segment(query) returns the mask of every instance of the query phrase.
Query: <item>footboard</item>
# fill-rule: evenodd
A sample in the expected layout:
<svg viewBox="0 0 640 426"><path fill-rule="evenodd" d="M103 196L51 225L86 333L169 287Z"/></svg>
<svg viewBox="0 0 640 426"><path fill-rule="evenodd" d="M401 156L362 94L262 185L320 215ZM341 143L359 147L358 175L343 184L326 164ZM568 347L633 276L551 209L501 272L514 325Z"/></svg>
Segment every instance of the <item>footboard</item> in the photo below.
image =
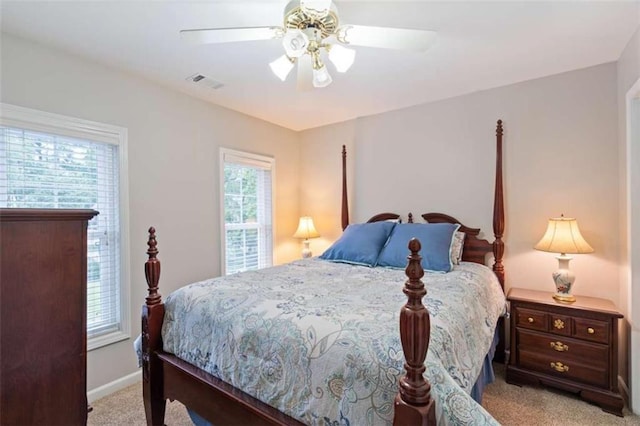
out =
<svg viewBox="0 0 640 426"><path fill-rule="evenodd" d="M148 259L145 264L145 274L149 293L142 308L142 345L143 395L147 425L164 425L166 399L179 400L207 420L221 424L236 424L303 425L299 421L284 414L206 372L163 351L161 332L164 315L164 307L158 288L160 269L155 229L150 227L148 242ZM430 385L424 378L424 363L427 353L430 330L429 313L421 301L427 292L421 280L424 274L421 264L420 243L414 239L408 244L411 253L406 271L408 279L403 290L409 299L400 314L400 333L405 359L406 375L400 379L398 395L395 400L394 425L435 425L435 406L430 394Z"/></svg>

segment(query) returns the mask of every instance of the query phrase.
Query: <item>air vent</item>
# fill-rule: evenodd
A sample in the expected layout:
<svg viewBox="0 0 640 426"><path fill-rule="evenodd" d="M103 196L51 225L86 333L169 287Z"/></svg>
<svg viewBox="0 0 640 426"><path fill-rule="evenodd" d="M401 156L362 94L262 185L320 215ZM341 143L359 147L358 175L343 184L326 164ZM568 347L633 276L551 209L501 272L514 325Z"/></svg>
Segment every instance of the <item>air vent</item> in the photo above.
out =
<svg viewBox="0 0 640 426"><path fill-rule="evenodd" d="M186 80L198 85L208 87L214 89L218 89L224 86L224 84L220 82L205 76L201 74L197 73L186 78Z"/></svg>

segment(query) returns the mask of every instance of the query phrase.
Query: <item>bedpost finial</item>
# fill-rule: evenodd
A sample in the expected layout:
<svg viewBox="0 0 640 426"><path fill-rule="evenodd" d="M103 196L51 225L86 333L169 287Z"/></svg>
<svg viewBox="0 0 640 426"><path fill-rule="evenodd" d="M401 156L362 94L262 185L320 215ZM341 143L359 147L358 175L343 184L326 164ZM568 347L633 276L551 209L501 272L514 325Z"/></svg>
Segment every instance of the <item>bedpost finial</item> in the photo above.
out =
<svg viewBox="0 0 640 426"><path fill-rule="evenodd" d="M343 157L346 157L346 145L343 144L342 147L342 153Z"/></svg>
<svg viewBox="0 0 640 426"><path fill-rule="evenodd" d="M421 249L421 244L418 239L414 238L412 238L409 243L408 246L412 256L418 255L418 254Z"/></svg>
<svg viewBox="0 0 640 426"><path fill-rule="evenodd" d="M421 264L422 257L419 253L421 249L421 244L418 239L412 238L409 243L408 247L411 253L407 258L408 260L408 264L405 271L408 278L407 285L408 286L413 288L424 287L423 283L419 280L424 276L424 270Z"/></svg>
<svg viewBox="0 0 640 426"><path fill-rule="evenodd" d="M497 122L496 133L497 135L502 136L503 134L503 128L502 123L503 123L501 119L500 118Z"/></svg>
<svg viewBox="0 0 640 426"><path fill-rule="evenodd" d="M153 226L148 229L149 237L147 243L148 247L147 254L148 254L150 258L155 258L158 253L157 247L156 232L155 228Z"/></svg>
<svg viewBox="0 0 640 426"><path fill-rule="evenodd" d="M145 276L148 287L148 297L146 298L147 306L152 306L161 303L161 296L158 291L158 287L160 272L160 262L157 258L158 253L155 227L150 227L148 231L149 235L147 243L148 247L147 253L148 255L148 259L145 263Z"/></svg>
<svg viewBox="0 0 640 426"><path fill-rule="evenodd" d="M409 212L408 215L408 223L414 223L413 220L413 216L411 212Z"/></svg>

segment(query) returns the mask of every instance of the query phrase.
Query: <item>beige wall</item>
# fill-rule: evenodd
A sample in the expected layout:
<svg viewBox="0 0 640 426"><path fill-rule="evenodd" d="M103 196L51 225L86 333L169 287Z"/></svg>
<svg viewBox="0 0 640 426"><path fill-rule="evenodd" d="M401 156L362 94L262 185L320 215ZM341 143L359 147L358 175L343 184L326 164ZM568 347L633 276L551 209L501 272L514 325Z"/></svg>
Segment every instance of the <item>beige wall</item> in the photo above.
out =
<svg viewBox="0 0 640 426"><path fill-rule="evenodd" d="M323 128L302 132L302 158L313 156L316 173L306 175L301 202L308 214L339 211L339 193L330 198L316 198L314 194L334 179L337 140L353 140L354 150L353 166L352 221L362 221L381 211L419 214L430 211L439 211L453 215L470 226L481 226L491 239L496 119L501 118L505 124L506 259L507 286L549 290L554 288L551 273L559 266L553 254L535 251L531 249L546 229L546 218L562 214L577 217L584 236L596 250L592 255L575 255L571 265L577 276L575 293L606 298L619 305L618 166L616 87L616 64L606 64L594 67L356 120L351 127L347 124ZM335 222L319 220L319 232L324 235L340 235ZM332 154L318 153L324 139ZM326 155L331 163L319 164Z"/></svg>
<svg viewBox="0 0 640 426"><path fill-rule="evenodd" d="M134 337L140 332L140 308L146 293L143 269L146 247L146 230L151 225L157 227L160 255L162 263L161 293L165 295L183 284L220 274L219 147L228 147L273 156L276 160L276 228L275 258L279 264L299 257L300 244L292 238L298 218L299 147L298 136L295 132L165 89L149 82L64 53L3 34L1 49L1 102L126 127L128 131L130 200L131 305L132 333ZM132 347L132 339L90 352L88 356L88 390L93 389L136 371L136 362Z"/></svg>
<svg viewBox="0 0 640 426"><path fill-rule="evenodd" d="M349 121L309 130L302 133L304 142L301 146L301 172L300 199L301 213L312 216L315 225L322 237L310 240L310 247L314 255L320 255L333 241L337 240L342 232L341 226L342 160L341 154L343 144L347 150L348 190L350 205L353 201L353 185L355 121Z"/></svg>

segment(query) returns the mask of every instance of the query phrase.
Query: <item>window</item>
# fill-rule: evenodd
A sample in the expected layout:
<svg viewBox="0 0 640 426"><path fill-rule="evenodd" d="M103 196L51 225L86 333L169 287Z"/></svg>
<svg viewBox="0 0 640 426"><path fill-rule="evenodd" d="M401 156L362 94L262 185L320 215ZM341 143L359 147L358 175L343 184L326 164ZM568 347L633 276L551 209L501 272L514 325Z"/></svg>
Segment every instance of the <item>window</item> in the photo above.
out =
<svg viewBox="0 0 640 426"><path fill-rule="evenodd" d="M70 208L95 209L100 213L88 223L87 286L87 322L88 350L129 337L128 245L126 227L127 222L126 205L120 200L126 200L126 129L41 112L2 104L0 127L0 206L14 208Z"/></svg>
<svg viewBox="0 0 640 426"><path fill-rule="evenodd" d="M273 262L272 190L274 158L225 149L221 149L221 185L223 229L222 254L223 273L229 274L271 266Z"/></svg>

